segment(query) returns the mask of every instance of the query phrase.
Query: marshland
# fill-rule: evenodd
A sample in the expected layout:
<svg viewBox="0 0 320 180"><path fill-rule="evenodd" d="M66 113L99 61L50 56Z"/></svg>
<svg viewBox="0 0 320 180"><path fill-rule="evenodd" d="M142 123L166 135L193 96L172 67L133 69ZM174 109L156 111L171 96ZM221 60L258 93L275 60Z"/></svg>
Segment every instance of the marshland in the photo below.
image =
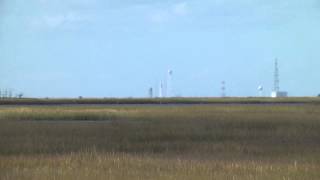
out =
<svg viewBox="0 0 320 180"><path fill-rule="evenodd" d="M315 100L297 103L225 103L176 105L80 105L51 105L47 106L31 105L0 106L0 179L30 179L34 180L57 179L195 179L300 179L320 179L320 106Z"/></svg>

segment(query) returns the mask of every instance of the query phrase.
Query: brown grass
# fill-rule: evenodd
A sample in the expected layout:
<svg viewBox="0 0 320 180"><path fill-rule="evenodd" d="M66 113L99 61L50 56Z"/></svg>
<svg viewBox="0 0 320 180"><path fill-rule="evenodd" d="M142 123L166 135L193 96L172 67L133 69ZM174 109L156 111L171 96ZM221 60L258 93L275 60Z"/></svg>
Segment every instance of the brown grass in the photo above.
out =
<svg viewBox="0 0 320 180"><path fill-rule="evenodd" d="M8 107L0 109L0 179L171 179L320 179L320 109L317 105L196 105L194 106L123 106L107 107L99 106L77 107Z"/></svg>

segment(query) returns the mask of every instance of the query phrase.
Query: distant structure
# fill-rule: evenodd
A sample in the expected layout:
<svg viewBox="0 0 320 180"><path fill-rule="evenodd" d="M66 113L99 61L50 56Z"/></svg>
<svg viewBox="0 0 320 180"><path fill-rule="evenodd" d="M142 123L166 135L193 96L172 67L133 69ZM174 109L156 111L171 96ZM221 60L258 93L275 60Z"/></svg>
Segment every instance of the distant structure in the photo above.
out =
<svg viewBox="0 0 320 180"><path fill-rule="evenodd" d="M223 81L221 83L221 97L226 97L226 83L227 82Z"/></svg>
<svg viewBox="0 0 320 180"><path fill-rule="evenodd" d="M15 96L20 99L22 99L24 95L22 92L19 93Z"/></svg>
<svg viewBox="0 0 320 180"><path fill-rule="evenodd" d="M163 92L164 88L162 80L160 83L159 90L159 98L163 98Z"/></svg>
<svg viewBox="0 0 320 180"><path fill-rule="evenodd" d="M13 94L12 90L9 90L8 93L8 97L10 100L13 96Z"/></svg>
<svg viewBox="0 0 320 180"><path fill-rule="evenodd" d="M264 89L262 85L258 86L257 90L258 88L259 97L263 97L263 91Z"/></svg>
<svg viewBox="0 0 320 180"><path fill-rule="evenodd" d="M2 90L4 89L0 90L0 95L1 99L7 99L8 97L8 90L6 89Z"/></svg>
<svg viewBox="0 0 320 180"><path fill-rule="evenodd" d="M274 76L274 87L272 92L271 95L272 98L284 97L288 97L288 93L285 91L280 91L280 80L279 76L280 76L279 74L278 59L275 59L275 63Z"/></svg>
<svg viewBox="0 0 320 180"><path fill-rule="evenodd" d="M173 72L172 70L168 70L167 79L166 95L167 97L171 97L173 96L173 92L171 91L173 91L172 84L173 76Z"/></svg>
<svg viewBox="0 0 320 180"><path fill-rule="evenodd" d="M21 99L23 95L22 93L21 93L18 95L14 96L14 91L11 89L0 89L0 99L9 99L16 98L20 98L20 97L19 95L21 94Z"/></svg>
<svg viewBox="0 0 320 180"><path fill-rule="evenodd" d="M3 94L3 98L6 99L8 98L8 91L9 90L5 89Z"/></svg>
<svg viewBox="0 0 320 180"><path fill-rule="evenodd" d="M148 94L149 92L149 98L153 98L153 88L151 88L153 87L149 88Z"/></svg>

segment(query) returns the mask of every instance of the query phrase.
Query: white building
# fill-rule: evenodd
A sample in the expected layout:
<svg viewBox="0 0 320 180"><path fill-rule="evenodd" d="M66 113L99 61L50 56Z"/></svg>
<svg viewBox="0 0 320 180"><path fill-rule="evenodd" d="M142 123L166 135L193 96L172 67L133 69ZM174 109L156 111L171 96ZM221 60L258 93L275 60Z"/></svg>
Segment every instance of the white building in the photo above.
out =
<svg viewBox="0 0 320 180"><path fill-rule="evenodd" d="M272 91L271 96L272 98L287 97L288 97L288 92L282 91Z"/></svg>

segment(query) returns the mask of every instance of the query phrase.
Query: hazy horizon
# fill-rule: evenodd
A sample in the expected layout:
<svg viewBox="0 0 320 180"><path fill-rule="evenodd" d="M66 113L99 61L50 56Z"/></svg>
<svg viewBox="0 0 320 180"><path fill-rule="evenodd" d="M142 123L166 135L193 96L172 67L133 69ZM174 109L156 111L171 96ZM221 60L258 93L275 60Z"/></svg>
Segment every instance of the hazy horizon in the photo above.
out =
<svg viewBox="0 0 320 180"><path fill-rule="evenodd" d="M12 88L17 92L22 92L29 97L148 97L148 88L153 87L157 92L160 81L165 81L168 69L173 70L172 88L175 95L198 97L218 97L221 93L221 81L226 81L227 96L258 96L258 86L263 85L265 97L269 95L273 87L273 74L275 57L279 59L281 90L288 91L290 96L317 96L320 92L319 78L320 54L317 46L320 41L320 2L316 0L286 0L282 1L270 0L201 0L197 1L183 0L162 1L158 0L134 0L128 1L100 0L0 0L0 89Z"/></svg>

